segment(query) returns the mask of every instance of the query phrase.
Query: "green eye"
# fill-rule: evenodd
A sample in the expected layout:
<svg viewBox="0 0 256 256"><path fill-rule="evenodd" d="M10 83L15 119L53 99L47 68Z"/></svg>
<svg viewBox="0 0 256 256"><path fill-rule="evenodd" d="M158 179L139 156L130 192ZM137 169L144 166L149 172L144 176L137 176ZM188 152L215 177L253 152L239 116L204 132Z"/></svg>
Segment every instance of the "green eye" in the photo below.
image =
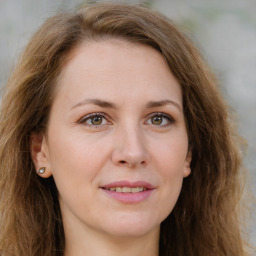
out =
<svg viewBox="0 0 256 256"><path fill-rule="evenodd" d="M79 123L86 125L84 126L93 127L100 127L104 125L110 124L110 122L108 122L106 115L103 113L94 113L86 116L81 119L80 119Z"/></svg>
<svg viewBox="0 0 256 256"><path fill-rule="evenodd" d="M163 121L163 117L161 116L155 116L151 118L151 123L154 125L161 125Z"/></svg>
<svg viewBox="0 0 256 256"><path fill-rule="evenodd" d="M152 126L166 127L170 125L174 122L173 118L169 115L164 113L151 113L153 114L149 115L149 119L146 122L146 124L148 124Z"/></svg>
<svg viewBox="0 0 256 256"><path fill-rule="evenodd" d="M91 118L88 120L92 120L89 122L93 125L101 125L103 120L102 116L96 116Z"/></svg>

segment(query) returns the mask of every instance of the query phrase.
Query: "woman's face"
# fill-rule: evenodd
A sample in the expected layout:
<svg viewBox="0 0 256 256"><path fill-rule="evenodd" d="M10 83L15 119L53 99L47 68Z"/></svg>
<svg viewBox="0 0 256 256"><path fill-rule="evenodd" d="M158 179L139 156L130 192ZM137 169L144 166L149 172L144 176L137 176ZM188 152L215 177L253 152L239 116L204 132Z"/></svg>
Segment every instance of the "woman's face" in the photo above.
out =
<svg viewBox="0 0 256 256"><path fill-rule="evenodd" d="M46 165L46 172L40 175L44 177L53 176L59 192L59 198L65 230L78 230L93 231L116 236L136 236L148 234L159 230L160 224L171 212L178 198L181 189L183 178L190 174L190 154L188 150L188 138L184 119L181 88L160 53L148 46L130 43L119 40L110 40L103 42L92 42L79 47L60 75L57 87L57 94L50 113L47 134L43 137L34 159L37 169Z"/></svg>

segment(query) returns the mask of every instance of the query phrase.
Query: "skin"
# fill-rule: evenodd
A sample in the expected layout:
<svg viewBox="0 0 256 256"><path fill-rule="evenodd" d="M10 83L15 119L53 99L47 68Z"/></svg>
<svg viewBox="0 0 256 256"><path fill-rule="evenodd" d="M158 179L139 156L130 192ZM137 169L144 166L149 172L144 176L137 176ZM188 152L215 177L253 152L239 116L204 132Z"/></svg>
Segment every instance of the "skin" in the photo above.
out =
<svg viewBox="0 0 256 256"><path fill-rule="evenodd" d="M46 172L39 175L45 178L53 175L58 189L66 241L65 256L74 255L158 255L158 245L160 224L171 212L178 198L182 185L183 178L190 174L191 153L188 149L188 139L182 107L182 94L180 86L160 53L148 46L113 39L100 42L91 42L80 46L74 52L72 57L60 74L57 89L57 94L50 113L47 134L33 134L31 152L37 171L41 166L46 166ZM150 196L141 202L133 203L120 202L103 191L102 186L119 180L133 181L144 181L150 183L154 188ZM98 117L87 116L98 112Z"/></svg>

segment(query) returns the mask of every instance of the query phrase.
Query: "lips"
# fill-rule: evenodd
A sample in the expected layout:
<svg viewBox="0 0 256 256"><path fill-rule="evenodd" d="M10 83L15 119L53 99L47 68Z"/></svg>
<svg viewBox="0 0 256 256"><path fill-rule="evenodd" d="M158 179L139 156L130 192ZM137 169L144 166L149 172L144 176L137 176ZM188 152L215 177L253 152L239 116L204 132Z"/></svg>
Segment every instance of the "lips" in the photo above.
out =
<svg viewBox="0 0 256 256"><path fill-rule="evenodd" d="M142 181L131 182L125 181L117 181L119 182L115 182L104 185L100 187L106 194L114 199L124 203L138 203L143 201L150 197L155 188L152 184Z"/></svg>
<svg viewBox="0 0 256 256"><path fill-rule="evenodd" d="M128 181L117 181L119 182L115 182L111 183L101 186L102 188L109 189L112 187L129 187L127 188L142 187L148 189L154 189L154 186L147 182L141 181L130 182Z"/></svg>
<svg viewBox="0 0 256 256"><path fill-rule="evenodd" d="M107 190L118 192L127 193L138 193L143 191L147 189L143 187L112 187Z"/></svg>

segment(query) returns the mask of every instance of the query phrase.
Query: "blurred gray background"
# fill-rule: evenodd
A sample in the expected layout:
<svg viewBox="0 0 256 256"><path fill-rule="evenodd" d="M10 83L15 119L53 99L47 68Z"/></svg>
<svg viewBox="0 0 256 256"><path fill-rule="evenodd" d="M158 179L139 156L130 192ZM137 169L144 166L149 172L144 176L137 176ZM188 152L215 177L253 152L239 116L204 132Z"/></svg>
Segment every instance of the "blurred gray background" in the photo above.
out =
<svg viewBox="0 0 256 256"><path fill-rule="evenodd" d="M232 107L237 111L237 120L239 124L239 130L242 136L248 140L248 152L246 158L246 166L250 172L250 176L248 180L248 186L251 184L254 193L256 196L256 0L162 0L134 1L130 0L122 2L137 3L143 3L153 7L172 19L176 23L180 25L192 39L200 50L205 58L210 64L214 72L217 76L221 84L224 96ZM53 15L57 12L64 11L75 8L84 2L95 2L97 1L65 0L0 0L0 86L4 85L11 71L14 67L18 57L31 35L43 22L48 17ZM250 224L251 230L250 239L256 246L256 222L255 220Z"/></svg>

